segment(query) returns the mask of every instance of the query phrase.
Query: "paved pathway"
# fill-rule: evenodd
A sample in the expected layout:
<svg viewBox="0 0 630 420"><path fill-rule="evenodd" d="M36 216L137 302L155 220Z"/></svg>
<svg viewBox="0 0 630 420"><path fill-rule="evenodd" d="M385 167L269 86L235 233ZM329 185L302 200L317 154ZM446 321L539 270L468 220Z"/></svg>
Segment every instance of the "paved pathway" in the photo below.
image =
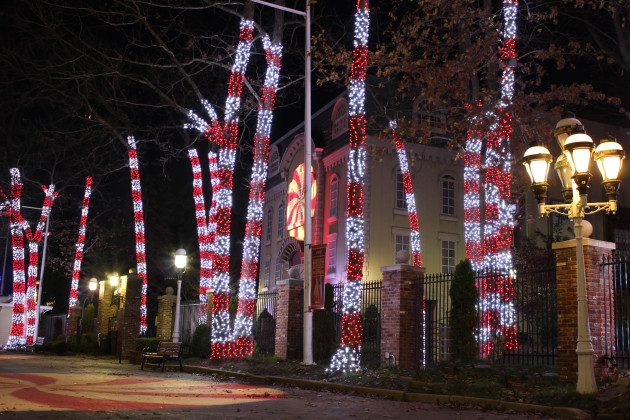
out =
<svg viewBox="0 0 630 420"><path fill-rule="evenodd" d="M140 371L138 365L120 364L113 358L58 356L33 356L0 352L0 419L73 419L77 418L104 419L213 419L417 419L508 419L543 418L538 416L456 409L416 403L410 403L292 388L254 386L208 376L151 369Z"/></svg>

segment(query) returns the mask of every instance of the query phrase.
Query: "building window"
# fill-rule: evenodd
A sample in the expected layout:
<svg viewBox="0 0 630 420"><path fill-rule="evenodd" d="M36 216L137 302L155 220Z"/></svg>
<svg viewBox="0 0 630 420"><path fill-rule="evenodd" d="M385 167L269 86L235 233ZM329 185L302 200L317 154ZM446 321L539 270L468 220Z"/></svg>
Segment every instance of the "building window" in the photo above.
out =
<svg viewBox="0 0 630 420"><path fill-rule="evenodd" d="M327 248L327 273L334 273L336 270L336 235L329 237Z"/></svg>
<svg viewBox="0 0 630 420"><path fill-rule="evenodd" d="M441 256L442 254L441 271L444 273L452 273L455 268L455 241L442 240L441 243Z"/></svg>
<svg viewBox="0 0 630 420"><path fill-rule="evenodd" d="M266 260L264 265L263 278L263 287L267 287L269 286L270 270L270 261L268 260Z"/></svg>
<svg viewBox="0 0 630 420"><path fill-rule="evenodd" d="M455 216L455 180L453 176L449 175L446 175L441 178L441 199L442 197L441 214L448 215Z"/></svg>
<svg viewBox="0 0 630 420"><path fill-rule="evenodd" d="M332 117L332 138L335 139L348 130L348 111L347 104L345 99L340 99L335 106L333 110Z"/></svg>
<svg viewBox="0 0 630 420"><path fill-rule="evenodd" d="M396 193L395 202L395 208L400 209L406 209L406 197L402 173L398 169L396 176L396 182L395 195Z"/></svg>
<svg viewBox="0 0 630 420"><path fill-rule="evenodd" d="M266 240L267 242L271 241L272 233L273 212L272 208L271 207L267 212L267 221L266 236Z"/></svg>
<svg viewBox="0 0 630 420"><path fill-rule="evenodd" d="M283 237L285 226L285 219L284 204L280 202L278 209L278 224L277 231L278 239L282 239Z"/></svg>
<svg viewBox="0 0 630 420"><path fill-rule="evenodd" d="M329 217L333 218L337 217L338 201L339 183L339 179L336 175L331 178L330 185L330 202Z"/></svg>
<svg viewBox="0 0 630 420"><path fill-rule="evenodd" d="M401 250L405 250L410 251L410 239L408 235L395 235L394 245L395 249L395 253L396 253Z"/></svg>
<svg viewBox="0 0 630 420"><path fill-rule="evenodd" d="M276 282L279 280L281 280L281 266L282 268L280 257L276 257L275 272L275 278Z"/></svg>

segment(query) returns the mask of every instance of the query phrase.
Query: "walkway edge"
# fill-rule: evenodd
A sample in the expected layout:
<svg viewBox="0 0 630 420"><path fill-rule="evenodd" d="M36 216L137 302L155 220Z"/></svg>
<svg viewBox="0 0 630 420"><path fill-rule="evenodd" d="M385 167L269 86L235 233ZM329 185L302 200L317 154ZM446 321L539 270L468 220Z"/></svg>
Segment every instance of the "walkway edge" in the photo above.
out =
<svg viewBox="0 0 630 420"><path fill-rule="evenodd" d="M352 392L380 397L393 400L436 404L465 405L486 410L512 411L520 413L542 413L547 415L566 418L592 419L588 413L580 409L568 407L555 407L497 400L484 398L448 395L416 393L335 383L273 376L260 376L247 373L229 371L196 366L184 365L184 372L200 374L210 374L222 376L226 376L260 383L288 385L306 389L319 390L325 390L337 392Z"/></svg>

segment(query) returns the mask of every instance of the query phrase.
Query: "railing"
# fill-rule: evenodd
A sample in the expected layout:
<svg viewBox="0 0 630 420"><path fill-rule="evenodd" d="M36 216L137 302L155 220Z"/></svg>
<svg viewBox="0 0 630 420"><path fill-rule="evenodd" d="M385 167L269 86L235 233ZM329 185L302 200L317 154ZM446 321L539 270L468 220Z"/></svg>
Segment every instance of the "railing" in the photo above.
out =
<svg viewBox="0 0 630 420"><path fill-rule="evenodd" d="M256 305L254 315L254 326L253 330L256 344L260 350L273 354L275 347L276 316L277 300L277 291L259 292L256 301Z"/></svg>
<svg viewBox="0 0 630 420"><path fill-rule="evenodd" d="M606 328L605 335L607 354L607 358L623 368L630 368L630 284L629 280L630 274L630 256L626 254L617 254L609 257L605 256L601 268L601 272L605 287L604 299L607 310L604 311Z"/></svg>

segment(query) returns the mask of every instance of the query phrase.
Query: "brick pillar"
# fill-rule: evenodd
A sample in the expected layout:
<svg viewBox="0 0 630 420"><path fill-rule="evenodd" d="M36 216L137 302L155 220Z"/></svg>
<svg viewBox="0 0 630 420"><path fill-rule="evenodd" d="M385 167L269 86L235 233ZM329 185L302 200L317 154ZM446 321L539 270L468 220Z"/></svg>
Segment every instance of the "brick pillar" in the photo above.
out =
<svg viewBox="0 0 630 420"><path fill-rule="evenodd" d="M577 356L576 352L578 331L577 296L576 239L560 242L552 244L556 254L557 312L558 350L558 371L560 381L571 383L577 382ZM587 238L583 238L583 244L586 279L586 287L590 333L594 354L595 378L600 379L606 375L605 366L602 362L602 356L607 354L605 336L607 327L605 320L611 320L614 326L614 315L606 304L605 295L610 293L610 282L611 276L605 276L601 273L600 268L604 255L610 255L616 244ZM614 335L614 328L608 328L609 340L611 331Z"/></svg>
<svg viewBox="0 0 630 420"><path fill-rule="evenodd" d="M404 264L398 264L381 268L383 279L381 297L381 364L386 365L385 352L391 353L399 367L413 368L416 357L416 349L422 347L415 344L415 340L422 342L422 337L416 337L415 324L416 309L415 301L417 292L422 294L422 290L417 290L416 287L423 288L423 275L426 269Z"/></svg>
<svg viewBox="0 0 630 420"><path fill-rule="evenodd" d="M176 302L176 297L172 294L173 293L158 297L158 310L156 322L156 338L162 341L172 341L172 336L174 320L174 309ZM167 288L167 292L172 291Z"/></svg>
<svg viewBox="0 0 630 420"><path fill-rule="evenodd" d="M97 332L105 336L108 334L108 322L111 315L117 308L111 306L112 300L112 288L109 281L101 281L99 284L98 311L97 318Z"/></svg>
<svg viewBox="0 0 630 420"><path fill-rule="evenodd" d="M301 279L289 279L276 282L278 287L276 317L275 356L285 359L302 359L303 344L303 295L304 281Z"/></svg>
<svg viewBox="0 0 630 420"><path fill-rule="evenodd" d="M141 302L142 280L132 273L128 276L123 305L120 315L121 323L118 334L118 342L121 348L123 358L127 358L130 351L136 351L135 341L139 336L140 323L141 315L140 310Z"/></svg>
<svg viewBox="0 0 630 420"><path fill-rule="evenodd" d="M81 320L82 312L82 307L78 306L71 307L70 316L66 330L68 336L74 336L78 334L79 324Z"/></svg>

